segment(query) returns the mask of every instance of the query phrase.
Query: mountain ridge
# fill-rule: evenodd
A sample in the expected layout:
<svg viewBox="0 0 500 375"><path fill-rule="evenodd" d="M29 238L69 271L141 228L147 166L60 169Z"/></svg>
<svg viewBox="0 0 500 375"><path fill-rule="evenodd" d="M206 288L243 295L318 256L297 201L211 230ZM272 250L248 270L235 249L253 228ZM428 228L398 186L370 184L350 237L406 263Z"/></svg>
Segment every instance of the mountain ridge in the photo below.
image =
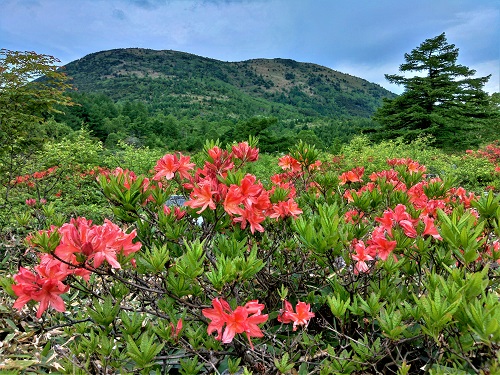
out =
<svg viewBox="0 0 500 375"><path fill-rule="evenodd" d="M381 103L383 98L392 98L396 95L375 83L313 63L306 63L284 58L259 58L235 62L226 62L185 52L170 50L156 50L141 48L122 48L94 52L63 66L78 91L89 93L102 93L117 101L139 100L148 103L153 110L168 110L173 108L191 106L196 107L191 116L212 114L218 112L223 115L236 118L260 115L296 116L315 117L331 117L335 118L356 116L368 118Z"/></svg>

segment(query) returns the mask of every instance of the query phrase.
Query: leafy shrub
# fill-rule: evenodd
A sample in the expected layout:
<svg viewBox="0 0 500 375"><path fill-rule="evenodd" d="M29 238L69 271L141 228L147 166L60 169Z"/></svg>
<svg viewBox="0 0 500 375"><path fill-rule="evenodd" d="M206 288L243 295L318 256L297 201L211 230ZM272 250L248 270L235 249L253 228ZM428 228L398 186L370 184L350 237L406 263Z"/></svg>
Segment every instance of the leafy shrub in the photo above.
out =
<svg viewBox="0 0 500 375"><path fill-rule="evenodd" d="M323 159L315 148L301 142L277 161L282 170L263 182L248 172L248 165L259 157L254 143L243 142L223 148L215 142L207 142L204 154L193 159L180 153L168 154L157 161L153 174L141 175L119 168L99 175L100 188L113 207L113 220L97 224L82 218L32 234L27 241L34 267L23 267L14 277L1 279L6 291L14 298L18 325L38 315L35 325L45 332L58 332L48 343L38 360L11 363L11 368L68 373L238 373L317 373L321 374L382 373L493 373L498 370L500 343L498 285L500 197L492 193L477 195L436 176L428 176L426 166L408 157L391 154L382 164L380 153L373 156L374 163L345 165L368 161L366 148L359 139L346 149L345 158ZM166 205L174 194L186 200L182 207Z"/></svg>

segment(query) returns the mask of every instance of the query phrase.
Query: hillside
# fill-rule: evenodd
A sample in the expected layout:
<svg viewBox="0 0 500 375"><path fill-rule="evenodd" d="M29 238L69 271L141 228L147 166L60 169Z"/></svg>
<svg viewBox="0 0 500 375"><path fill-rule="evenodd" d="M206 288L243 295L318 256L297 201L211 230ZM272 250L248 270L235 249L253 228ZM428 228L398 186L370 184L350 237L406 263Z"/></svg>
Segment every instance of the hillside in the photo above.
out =
<svg viewBox="0 0 500 375"><path fill-rule="evenodd" d="M146 49L131 48L127 49L117 49L90 54L65 66L66 72L72 79L72 83L81 93L103 93L115 102L140 101L146 103L150 110L190 117L203 116L210 119L221 118L243 119L258 115L293 118L314 117L343 118L352 116L369 118L385 97L395 97L392 93L377 85L357 77L335 71L322 66L285 59L257 59L240 62L223 62L186 53L168 50L158 51Z"/></svg>

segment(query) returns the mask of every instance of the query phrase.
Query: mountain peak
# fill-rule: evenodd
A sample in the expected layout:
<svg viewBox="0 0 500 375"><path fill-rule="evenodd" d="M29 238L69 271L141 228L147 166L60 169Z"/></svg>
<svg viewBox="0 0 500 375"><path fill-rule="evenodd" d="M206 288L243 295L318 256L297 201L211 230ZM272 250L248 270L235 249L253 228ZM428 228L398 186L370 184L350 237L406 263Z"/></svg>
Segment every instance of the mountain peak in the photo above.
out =
<svg viewBox="0 0 500 375"><path fill-rule="evenodd" d="M102 93L115 100L139 100L153 105L170 100L183 101L185 105L194 104L205 112L220 111L234 117L269 113L268 107L281 112L289 111L291 116L337 117L350 116L370 117L384 97L395 97L392 93L375 84L362 79L315 64L299 62L289 59L277 58L269 59L259 58L238 62L225 62L184 52L169 50L155 50L140 48L123 48L93 53L66 65L65 69L73 84L81 92ZM228 108L241 101L247 101L245 113L231 112Z"/></svg>

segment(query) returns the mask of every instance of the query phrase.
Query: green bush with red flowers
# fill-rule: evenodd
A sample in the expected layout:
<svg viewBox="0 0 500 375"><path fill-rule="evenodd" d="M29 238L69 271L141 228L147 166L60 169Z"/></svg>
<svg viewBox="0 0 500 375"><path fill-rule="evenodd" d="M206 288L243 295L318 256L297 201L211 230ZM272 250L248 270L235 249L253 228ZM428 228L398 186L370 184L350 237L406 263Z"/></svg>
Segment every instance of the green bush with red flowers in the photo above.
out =
<svg viewBox="0 0 500 375"><path fill-rule="evenodd" d="M2 278L2 284L11 297L12 324L27 332L37 326L44 346L40 352L23 357L12 355L0 364L0 368L36 373L244 374L403 374L498 373L500 356L499 243L500 199L493 188L474 191L457 184L460 176L430 148L420 148L420 159L410 155L421 147L416 144L406 146L388 141L380 151L360 137L344 148L343 156L324 155L302 142L276 160L281 172L257 178L259 152L254 140L224 147L216 142L207 142L203 153L193 157L171 152L160 158L150 173L140 174L126 168L103 169L97 178L101 191L110 204L112 215L98 224L81 216L51 227L49 222L27 238L22 265L14 276ZM462 164L484 162L485 169L491 169L490 183L497 180L491 158L476 151L452 160ZM469 186L480 187L472 175Z"/></svg>

